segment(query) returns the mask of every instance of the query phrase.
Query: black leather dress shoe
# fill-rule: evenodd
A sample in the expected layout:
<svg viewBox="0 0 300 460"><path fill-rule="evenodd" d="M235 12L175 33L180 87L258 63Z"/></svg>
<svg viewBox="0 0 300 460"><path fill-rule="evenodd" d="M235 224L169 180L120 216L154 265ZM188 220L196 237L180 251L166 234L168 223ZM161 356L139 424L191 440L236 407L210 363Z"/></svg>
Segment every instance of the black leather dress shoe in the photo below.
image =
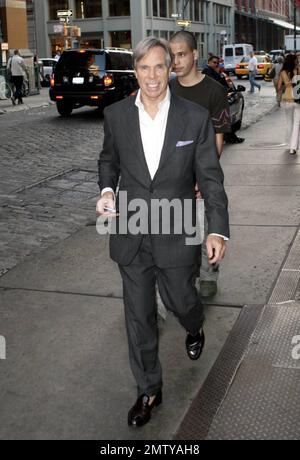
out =
<svg viewBox="0 0 300 460"><path fill-rule="evenodd" d="M149 421L151 417L151 412L154 407L160 405L162 401L162 393L160 390L156 395L154 400L150 406L149 401L151 397L146 394L141 395L137 400L134 406L130 410L128 414L128 425L138 427L145 425Z"/></svg>
<svg viewBox="0 0 300 460"><path fill-rule="evenodd" d="M197 360L200 356L202 352L204 345L205 341L205 337L203 329L195 336L192 336L192 335L188 333L186 339L186 347L187 353L190 359L193 360Z"/></svg>

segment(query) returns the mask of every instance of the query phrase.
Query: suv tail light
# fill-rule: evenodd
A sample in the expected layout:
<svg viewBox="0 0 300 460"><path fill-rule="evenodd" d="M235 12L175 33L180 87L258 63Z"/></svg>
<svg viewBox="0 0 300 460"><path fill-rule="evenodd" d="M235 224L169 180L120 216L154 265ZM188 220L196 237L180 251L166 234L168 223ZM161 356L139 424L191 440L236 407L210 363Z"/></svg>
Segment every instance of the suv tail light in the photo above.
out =
<svg viewBox="0 0 300 460"><path fill-rule="evenodd" d="M236 66L236 69L239 69L240 67L240 65L238 63Z"/></svg>
<svg viewBox="0 0 300 460"><path fill-rule="evenodd" d="M50 86L53 87L55 86L55 79L54 75L52 75L50 81Z"/></svg>
<svg viewBox="0 0 300 460"><path fill-rule="evenodd" d="M259 64L258 67L259 69L263 69L264 68L264 64Z"/></svg>
<svg viewBox="0 0 300 460"><path fill-rule="evenodd" d="M113 83L113 76L109 74L106 74L103 78L104 85L107 87L112 85Z"/></svg>

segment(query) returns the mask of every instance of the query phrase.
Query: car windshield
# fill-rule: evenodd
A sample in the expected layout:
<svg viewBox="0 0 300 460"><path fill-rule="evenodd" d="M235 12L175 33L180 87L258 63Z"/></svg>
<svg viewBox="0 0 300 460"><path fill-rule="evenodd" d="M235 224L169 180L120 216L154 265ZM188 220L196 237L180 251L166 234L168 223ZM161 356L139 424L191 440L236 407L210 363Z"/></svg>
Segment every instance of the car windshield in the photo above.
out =
<svg viewBox="0 0 300 460"><path fill-rule="evenodd" d="M56 69L58 71L66 72L69 71L82 71L83 69L87 70L95 75L104 74L106 66L106 59L105 52L99 52L97 53L89 51L68 51L63 54L57 64Z"/></svg>

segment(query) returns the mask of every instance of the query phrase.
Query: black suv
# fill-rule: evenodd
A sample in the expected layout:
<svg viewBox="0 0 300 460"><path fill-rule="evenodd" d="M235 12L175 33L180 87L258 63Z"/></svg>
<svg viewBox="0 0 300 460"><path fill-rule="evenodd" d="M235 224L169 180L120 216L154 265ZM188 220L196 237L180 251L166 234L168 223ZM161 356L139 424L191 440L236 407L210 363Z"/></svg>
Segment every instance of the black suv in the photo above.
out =
<svg viewBox="0 0 300 460"><path fill-rule="evenodd" d="M69 116L74 108L78 108L85 105L98 107L101 112L107 106L126 97L138 88L133 68L132 57L132 52L124 49L114 48L108 48L106 49L73 49L64 51L56 66L54 75L51 83L50 96L51 100L56 102L59 114L63 116Z"/></svg>

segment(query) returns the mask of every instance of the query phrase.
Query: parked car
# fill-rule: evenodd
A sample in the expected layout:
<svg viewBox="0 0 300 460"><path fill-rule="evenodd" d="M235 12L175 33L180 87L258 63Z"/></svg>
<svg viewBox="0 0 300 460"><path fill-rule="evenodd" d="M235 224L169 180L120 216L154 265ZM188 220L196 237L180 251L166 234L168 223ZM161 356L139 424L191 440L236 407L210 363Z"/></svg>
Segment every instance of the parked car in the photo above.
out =
<svg viewBox="0 0 300 460"><path fill-rule="evenodd" d="M243 114L244 108L244 97L242 93L246 91L245 86L241 85L236 86L230 77L225 77L229 88L227 92L227 97L230 109L231 130L233 134L240 129L242 125Z"/></svg>
<svg viewBox="0 0 300 460"><path fill-rule="evenodd" d="M258 63L257 68L257 76L261 76L264 78L268 73L272 66L269 56L265 55L255 55L256 58ZM235 72L238 79L242 79L243 76L249 76L249 62L250 58L248 57L244 57L240 63L236 65Z"/></svg>
<svg viewBox="0 0 300 460"><path fill-rule="evenodd" d="M85 106L96 106L101 111L107 106L126 97L136 90L138 85L134 74L132 58L132 52L119 48L106 48L104 49L84 49L68 50L64 51L57 64L51 84L50 95L51 100L56 102L59 114L63 116L68 116L72 113L73 109Z"/></svg>
<svg viewBox="0 0 300 460"><path fill-rule="evenodd" d="M284 57L285 55L285 53L283 49L278 49L276 50L272 50L268 53L271 57L273 63L274 62L277 60L278 56L280 56Z"/></svg>
<svg viewBox="0 0 300 460"><path fill-rule="evenodd" d="M40 67L41 83L42 86L49 87L50 85L51 78L55 70L57 64L57 60L53 58L42 58L38 60L38 63Z"/></svg>

